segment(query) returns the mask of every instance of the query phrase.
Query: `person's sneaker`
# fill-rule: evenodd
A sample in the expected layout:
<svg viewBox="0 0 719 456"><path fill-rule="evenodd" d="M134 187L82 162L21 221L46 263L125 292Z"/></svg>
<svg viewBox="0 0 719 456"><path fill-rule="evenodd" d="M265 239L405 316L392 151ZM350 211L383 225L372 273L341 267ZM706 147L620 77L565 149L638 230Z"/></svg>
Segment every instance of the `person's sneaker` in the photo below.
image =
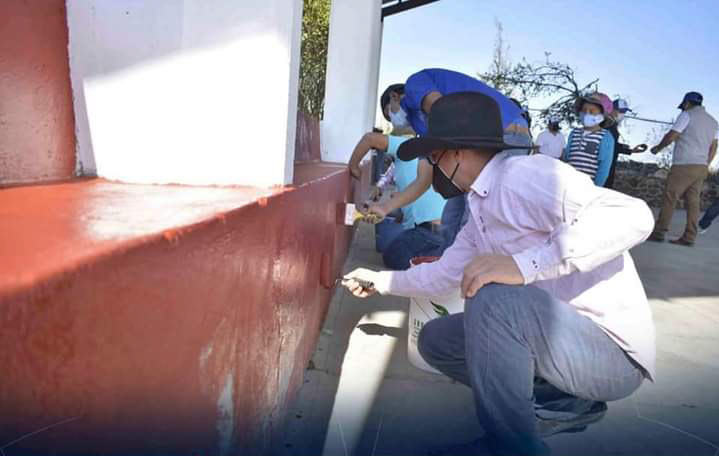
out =
<svg viewBox="0 0 719 456"><path fill-rule="evenodd" d="M601 420L606 414L608 408L605 402L597 402L590 410L571 419L565 420L537 419L539 431L542 437L546 437L560 433L573 433L585 431L587 426Z"/></svg>
<svg viewBox="0 0 719 456"><path fill-rule="evenodd" d="M672 244L686 246L690 247L695 245L693 241L689 241L683 238L679 238L677 239L668 241Z"/></svg>
<svg viewBox="0 0 719 456"><path fill-rule="evenodd" d="M708 227L706 228L699 228L698 233L700 234L704 234L708 231Z"/></svg>
<svg viewBox="0 0 719 456"><path fill-rule="evenodd" d="M654 232L647 238L647 241L658 242L664 242L665 240L664 236L665 235Z"/></svg>

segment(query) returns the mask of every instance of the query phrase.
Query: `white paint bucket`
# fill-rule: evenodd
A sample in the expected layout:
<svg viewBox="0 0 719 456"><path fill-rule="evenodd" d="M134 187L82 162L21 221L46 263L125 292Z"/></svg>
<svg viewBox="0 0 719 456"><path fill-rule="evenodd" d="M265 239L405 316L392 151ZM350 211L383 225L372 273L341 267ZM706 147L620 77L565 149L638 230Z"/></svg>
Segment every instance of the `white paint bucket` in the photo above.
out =
<svg viewBox="0 0 719 456"><path fill-rule="evenodd" d="M413 366L428 372L440 374L440 372L428 365L421 356L418 350L418 340L419 334L423 326L430 320L452 314L460 313L464 311L464 300L461 296L461 291L457 288L456 293L440 298L412 297L410 299L408 343L408 359ZM433 262L439 259L439 257L416 257L411 259L411 266L415 266L419 264Z"/></svg>

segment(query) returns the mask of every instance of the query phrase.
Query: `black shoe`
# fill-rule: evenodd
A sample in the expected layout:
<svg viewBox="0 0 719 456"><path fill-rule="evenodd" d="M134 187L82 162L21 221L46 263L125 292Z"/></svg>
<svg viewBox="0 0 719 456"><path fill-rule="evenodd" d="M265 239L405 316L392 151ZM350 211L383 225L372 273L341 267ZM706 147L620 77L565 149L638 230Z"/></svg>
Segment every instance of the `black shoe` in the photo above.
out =
<svg viewBox="0 0 719 456"><path fill-rule="evenodd" d="M690 247L695 245L693 241L689 241L683 238L679 238L677 239L668 241L672 244L686 246Z"/></svg>
<svg viewBox="0 0 719 456"><path fill-rule="evenodd" d="M606 414L608 408L605 402L597 402L590 410L571 419L565 420L537 419L540 435L546 437L560 433L573 433L585 431L587 426L601 420Z"/></svg>
<svg viewBox="0 0 719 456"><path fill-rule="evenodd" d="M664 235L662 234L657 233L653 232L647 239L647 241L656 242L664 242L665 240Z"/></svg>

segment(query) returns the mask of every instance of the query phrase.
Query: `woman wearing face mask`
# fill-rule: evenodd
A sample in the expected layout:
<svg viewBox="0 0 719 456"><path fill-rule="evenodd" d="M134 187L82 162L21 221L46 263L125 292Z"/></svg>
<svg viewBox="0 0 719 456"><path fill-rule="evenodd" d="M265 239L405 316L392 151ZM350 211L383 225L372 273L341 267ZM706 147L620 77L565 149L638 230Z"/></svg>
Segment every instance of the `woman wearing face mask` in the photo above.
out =
<svg viewBox="0 0 719 456"><path fill-rule="evenodd" d="M576 110L579 115L582 126L571 131L563 154L562 160L573 166L577 170L589 175L597 186L603 186L607 179L612 164L615 140L608 130L604 129L601 125L605 120L610 121L609 117L613 110L613 104L609 97L601 93L595 93L579 98L576 103Z"/></svg>

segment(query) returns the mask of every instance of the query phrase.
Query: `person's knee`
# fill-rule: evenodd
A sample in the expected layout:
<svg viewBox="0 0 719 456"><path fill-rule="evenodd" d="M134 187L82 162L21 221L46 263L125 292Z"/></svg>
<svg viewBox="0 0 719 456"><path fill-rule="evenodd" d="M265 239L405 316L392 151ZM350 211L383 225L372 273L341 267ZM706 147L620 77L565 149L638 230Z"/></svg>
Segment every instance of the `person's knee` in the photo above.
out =
<svg viewBox="0 0 719 456"><path fill-rule="evenodd" d="M550 298L547 292L539 288L532 286L496 284L489 284L481 288L473 298L468 299L465 305L465 312L468 321L476 322L491 319L498 319L510 323L516 321L520 323L525 320L533 318L538 312L549 311L551 306L547 305Z"/></svg>
<svg viewBox="0 0 719 456"><path fill-rule="evenodd" d="M496 307L505 307L513 304L515 300L511 297L517 294L517 286L500 284L488 284L479 289L473 297L468 299L465 308L468 313L492 309Z"/></svg>
<svg viewBox="0 0 719 456"><path fill-rule="evenodd" d="M410 266L409 261L410 259L406 253L402 249L400 245L396 245L396 243L392 243L389 247L386 248L383 254L383 261L387 267L393 270L407 270Z"/></svg>
<svg viewBox="0 0 719 456"><path fill-rule="evenodd" d="M442 358L442 350L440 350L443 331L441 329L442 319L438 318L425 323L419 334L417 343L419 353L426 362L432 365L434 361L438 360Z"/></svg>

